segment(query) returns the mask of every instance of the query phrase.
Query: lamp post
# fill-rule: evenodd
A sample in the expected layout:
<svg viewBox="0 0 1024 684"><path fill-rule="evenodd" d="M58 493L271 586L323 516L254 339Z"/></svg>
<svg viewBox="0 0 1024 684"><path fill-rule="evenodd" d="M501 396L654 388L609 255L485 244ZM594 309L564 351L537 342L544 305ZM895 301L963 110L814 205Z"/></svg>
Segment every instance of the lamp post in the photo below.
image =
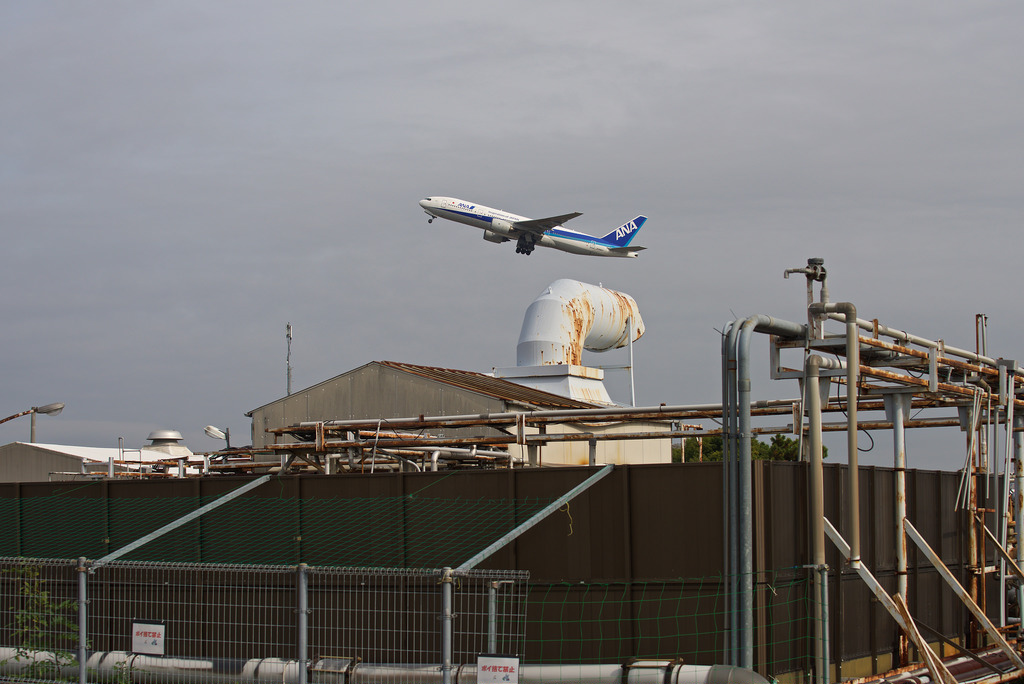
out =
<svg viewBox="0 0 1024 684"><path fill-rule="evenodd" d="M66 405L62 402L58 402L42 406L34 407L7 417L0 420L0 424L25 415L31 415L31 422L30 443L35 443L36 421L36 414L41 413L45 415L59 415Z"/></svg>
<svg viewBox="0 0 1024 684"><path fill-rule="evenodd" d="M213 425L209 425L204 428L205 435L215 439L222 439L226 441L226 449L231 449L230 442L230 429L228 428L224 429L223 431Z"/></svg>

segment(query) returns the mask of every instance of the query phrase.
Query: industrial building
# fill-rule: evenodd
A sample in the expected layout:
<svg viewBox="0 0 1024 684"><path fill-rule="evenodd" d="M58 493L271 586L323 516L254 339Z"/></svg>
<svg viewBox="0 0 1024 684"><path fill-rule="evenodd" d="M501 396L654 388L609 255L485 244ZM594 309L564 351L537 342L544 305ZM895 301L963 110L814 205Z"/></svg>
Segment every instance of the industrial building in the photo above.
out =
<svg viewBox="0 0 1024 684"><path fill-rule="evenodd" d="M360 420L381 421L380 429L388 430L387 420L421 416L487 415L562 409L597 409L599 405L524 386L500 378L473 372L384 361L370 363L255 409L245 414L252 419L252 445L255 450L273 449L275 435L267 431L286 426L329 421ZM597 440L596 462L615 464L666 463L671 461L671 441L668 437L643 440ZM539 465L587 465L591 458L589 441L554 443L544 446L537 458ZM664 421L591 422L585 425L553 425L549 431L574 430L603 435L629 430L644 429L654 434L668 432L672 425ZM450 427L439 429L439 437L479 434L477 429ZM516 461L530 461L526 449L520 445L509 445L509 455ZM484 434L498 434L498 428L486 428ZM538 434L538 428L529 427L529 434Z"/></svg>

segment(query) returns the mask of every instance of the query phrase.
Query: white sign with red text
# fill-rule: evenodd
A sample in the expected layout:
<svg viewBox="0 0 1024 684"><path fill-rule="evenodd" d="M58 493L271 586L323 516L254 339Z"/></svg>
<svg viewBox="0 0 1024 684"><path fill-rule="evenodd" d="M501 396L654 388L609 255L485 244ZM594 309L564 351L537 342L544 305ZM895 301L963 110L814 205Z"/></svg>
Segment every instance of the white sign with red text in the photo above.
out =
<svg viewBox="0 0 1024 684"><path fill-rule="evenodd" d="M519 658L514 656L496 655L479 655L477 663L477 684L519 684Z"/></svg>
<svg viewBox="0 0 1024 684"><path fill-rule="evenodd" d="M165 640L165 625L161 623L132 621L132 652L136 654L154 655L163 656Z"/></svg>

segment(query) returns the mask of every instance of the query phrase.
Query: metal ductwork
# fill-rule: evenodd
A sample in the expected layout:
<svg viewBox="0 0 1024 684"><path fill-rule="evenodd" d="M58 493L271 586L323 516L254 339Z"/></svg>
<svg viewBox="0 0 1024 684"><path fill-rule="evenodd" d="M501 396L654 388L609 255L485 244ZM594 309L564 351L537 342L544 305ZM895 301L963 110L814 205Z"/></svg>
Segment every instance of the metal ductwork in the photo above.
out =
<svg viewBox="0 0 1024 684"><path fill-rule="evenodd" d="M604 351L625 346L643 335L644 326L635 300L627 294L570 279L560 279L550 284L546 289L527 309L517 347L517 367L556 365L582 365L582 349L593 351Z"/></svg>

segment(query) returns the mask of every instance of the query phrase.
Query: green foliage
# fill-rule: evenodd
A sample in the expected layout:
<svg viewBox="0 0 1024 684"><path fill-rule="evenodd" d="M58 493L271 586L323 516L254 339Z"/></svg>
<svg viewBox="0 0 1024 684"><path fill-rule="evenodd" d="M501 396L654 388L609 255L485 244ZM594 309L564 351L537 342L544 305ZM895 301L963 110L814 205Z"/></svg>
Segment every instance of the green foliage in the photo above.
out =
<svg viewBox="0 0 1024 684"><path fill-rule="evenodd" d="M60 680L62 668L77 666L77 659L74 653L78 643L78 630L73 618L77 603L74 599L59 600L51 594L37 566L23 565L3 572L15 578L19 609L14 614L14 627L12 638L16 651L15 656L0 662L3 666L10 662L25 663L22 670L24 677L32 679Z"/></svg>
<svg viewBox="0 0 1024 684"><path fill-rule="evenodd" d="M799 461L799 440L780 434L772 435L771 441L767 443L759 441L756 436L751 437L751 455L754 460ZM721 461L723 449L721 435L710 435L703 438L703 450L696 438L687 438L683 456L686 462L696 462L700 459L707 462ZM678 462L675 449L673 455L673 460ZM827 458L827 448L824 448L823 456Z"/></svg>

